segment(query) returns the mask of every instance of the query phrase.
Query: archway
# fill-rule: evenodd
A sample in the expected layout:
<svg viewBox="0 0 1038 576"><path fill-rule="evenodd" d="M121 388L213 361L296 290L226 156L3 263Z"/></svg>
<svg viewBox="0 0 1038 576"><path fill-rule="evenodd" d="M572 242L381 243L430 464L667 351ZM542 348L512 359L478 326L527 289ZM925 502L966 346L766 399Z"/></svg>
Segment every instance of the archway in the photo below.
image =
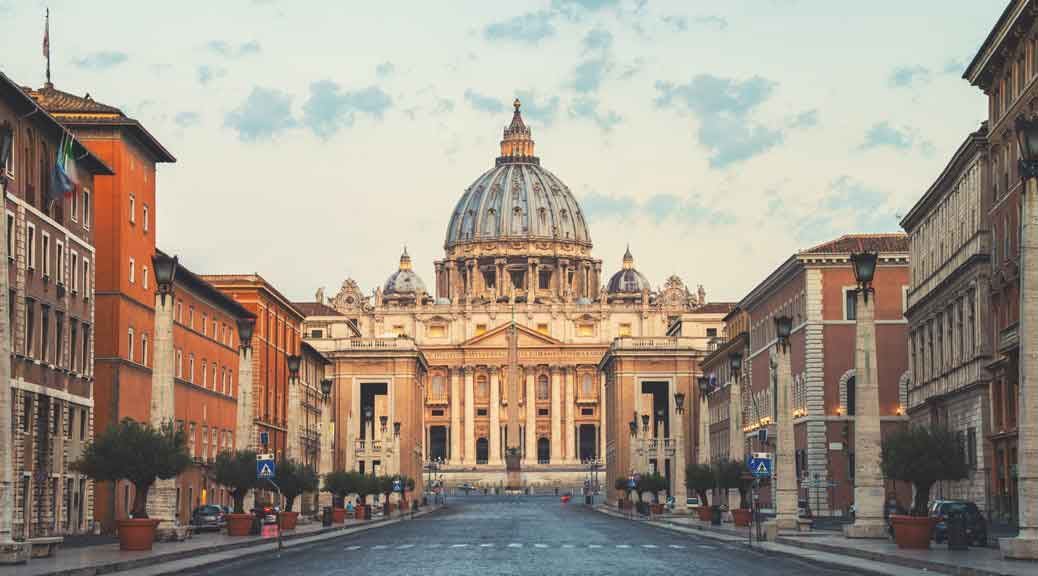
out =
<svg viewBox="0 0 1038 576"><path fill-rule="evenodd" d="M488 450L489 444L487 438L483 437L477 439L476 444L476 464L488 464Z"/></svg>
<svg viewBox="0 0 1038 576"><path fill-rule="evenodd" d="M537 444L537 448L538 464L546 464L550 463L551 456L550 451L550 442L548 438L543 437L538 439Z"/></svg>

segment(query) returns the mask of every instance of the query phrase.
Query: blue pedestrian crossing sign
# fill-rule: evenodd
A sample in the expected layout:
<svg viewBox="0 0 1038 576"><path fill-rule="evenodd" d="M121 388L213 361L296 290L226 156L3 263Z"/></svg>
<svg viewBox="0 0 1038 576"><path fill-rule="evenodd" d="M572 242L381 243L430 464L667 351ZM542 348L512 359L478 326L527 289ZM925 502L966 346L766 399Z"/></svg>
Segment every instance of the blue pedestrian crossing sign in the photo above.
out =
<svg viewBox="0 0 1038 576"><path fill-rule="evenodd" d="M256 469L257 479L273 479L275 476L275 462L273 454L257 454Z"/></svg>
<svg viewBox="0 0 1038 576"><path fill-rule="evenodd" d="M757 478L769 478L772 474L772 462L770 455L764 456L755 455L748 460L748 467L751 475Z"/></svg>
<svg viewBox="0 0 1038 576"><path fill-rule="evenodd" d="M398 492L396 493L402 492L402 484L400 479L399 478L395 478L393 482L393 486L392 487L394 492Z"/></svg>

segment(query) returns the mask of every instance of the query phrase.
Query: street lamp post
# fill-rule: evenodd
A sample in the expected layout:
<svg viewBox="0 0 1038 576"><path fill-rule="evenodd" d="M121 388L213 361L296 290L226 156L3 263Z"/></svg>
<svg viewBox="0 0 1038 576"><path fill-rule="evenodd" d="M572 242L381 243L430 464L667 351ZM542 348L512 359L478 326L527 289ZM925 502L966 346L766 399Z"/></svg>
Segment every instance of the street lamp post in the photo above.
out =
<svg viewBox="0 0 1038 576"><path fill-rule="evenodd" d="M798 493L795 466L795 440L792 414L791 373L789 342L792 331L792 318L788 316L777 316L773 319L775 323L776 341L774 350L777 365L776 370L777 377L776 428L777 433L775 466L776 488L776 517L770 532L797 530L797 507Z"/></svg>
<svg viewBox="0 0 1038 576"><path fill-rule="evenodd" d="M287 420L286 433L288 437L286 444L286 451L288 456L299 460L302 452L299 445L302 437L299 432L299 411L303 408L299 396L299 375L301 364L301 355L289 355L286 359L286 365L289 371Z"/></svg>
<svg viewBox="0 0 1038 576"><path fill-rule="evenodd" d="M257 438L254 422L253 391L252 380L252 351L251 342L255 325L255 317L241 317L236 320L239 340L239 362L237 384L238 382L236 413L236 425L234 442L236 450L255 449ZM252 510L254 502L254 491L248 491L243 505L245 510Z"/></svg>
<svg viewBox="0 0 1038 576"><path fill-rule="evenodd" d="M157 427L174 420L174 353L173 327L174 323L174 285L178 268L178 258L158 251L151 257L156 287L152 347L152 363L150 421L152 425ZM148 508L152 517L160 521L160 539L176 538L177 517L176 512L176 482L174 478L156 480L148 494Z"/></svg>
<svg viewBox="0 0 1038 576"><path fill-rule="evenodd" d="M1019 532L1017 537L1000 539L1000 548L1005 558L1038 560L1038 265L1035 261L1038 256L1038 153L1038 116L1021 116L1016 119L1015 128L1020 154L1020 172L1023 183L1021 194L1020 267L1019 335L1019 373L1017 421L1017 478L1019 510L1018 515Z"/></svg>
<svg viewBox="0 0 1038 576"><path fill-rule="evenodd" d="M675 421L672 427L675 443L675 452L673 472L673 488L672 492L675 502L675 511L680 514L687 513L687 501L685 483L685 469L684 462L685 452L684 448L683 421L685 397L685 392L674 392Z"/></svg>
<svg viewBox="0 0 1038 576"><path fill-rule="evenodd" d="M881 439L878 378L875 336L875 298L868 298L874 291L872 286L879 254L872 252L851 254L857 286L856 301L855 390L854 439L855 460L854 491L855 520L853 524L844 527L844 534L850 538L886 538L886 533L883 513L884 493L884 479L879 467Z"/></svg>
<svg viewBox="0 0 1038 576"><path fill-rule="evenodd" d="M742 390L741 382L743 355L741 351L734 351L729 354L729 370L732 376L732 381L729 387L729 458L738 461L743 461L745 457L744 449L741 394ZM740 491L736 489L728 492L729 510L734 510L740 508L742 504Z"/></svg>

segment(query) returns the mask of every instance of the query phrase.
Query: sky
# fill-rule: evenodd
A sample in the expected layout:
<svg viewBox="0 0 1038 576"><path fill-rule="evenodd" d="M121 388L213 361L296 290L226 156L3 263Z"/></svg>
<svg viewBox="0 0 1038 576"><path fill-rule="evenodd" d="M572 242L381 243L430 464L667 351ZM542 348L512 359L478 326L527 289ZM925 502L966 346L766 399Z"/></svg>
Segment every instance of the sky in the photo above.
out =
<svg viewBox="0 0 1038 576"><path fill-rule="evenodd" d="M960 77L1008 0L876 0L865 2L818 0L740 0L716 1L596 0L381 2L294 0L182 0L178 2L0 0L0 70L23 85L42 86L45 66L41 51L45 7L50 6L52 70L54 87L116 106L145 125L179 160L158 168L157 230L159 246L198 273L260 273L292 300L310 300L319 286L334 294L348 276L369 293L395 271L404 245L430 290L450 215L463 191L494 162L513 98L520 97L542 164L565 182L583 207L605 275L618 270L627 243L638 267L657 288L674 273L693 289L702 283L710 301L737 301L793 253L846 233L898 231L898 223L986 114L985 97Z"/></svg>

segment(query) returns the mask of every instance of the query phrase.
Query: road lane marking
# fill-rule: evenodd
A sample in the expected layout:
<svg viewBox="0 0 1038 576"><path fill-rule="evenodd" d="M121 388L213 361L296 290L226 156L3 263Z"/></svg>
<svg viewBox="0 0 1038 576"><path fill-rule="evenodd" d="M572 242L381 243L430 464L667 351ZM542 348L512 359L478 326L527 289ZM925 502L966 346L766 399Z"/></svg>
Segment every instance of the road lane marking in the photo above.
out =
<svg viewBox="0 0 1038 576"><path fill-rule="evenodd" d="M507 546L510 548L522 548L524 544L520 543L511 543Z"/></svg>
<svg viewBox="0 0 1038 576"><path fill-rule="evenodd" d="M641 546L644 548L653 549L658 548L658 546L653 544L645 544Z"/></svg>
<svg viewBox="0 0 1038 576"><path fill-rule="evenodd" d="M563 543L562 548L574 548L574 545L572 544L564 544Z"/></svg>
<svg viewBox="0 0 1038 576"><path fill-rule="evenodd" d="M470 545L466 543L462 543L460 544L455 544L451 545L451 548L462 548L467 547Z"/></svg>
<svg viewBox="0 0 1038 576"><path fill-rule="evenodd" d="M616 548L621 548L625 549L630 548L630 545L626 544L620 544L616 545Z"/></svg>
<svg viewBox="0 0 1038 576"><path fill-rule="evenodd" d="M537 543L533 545L536 548L548 548L548 545L540 543Z"/></svg>
<svg viewBox="0 0 1038 576"><path fill-rule="evenodd" d="M372 547L372 549L377 550L387 549L389 547L386 545L376 545Z"/></svg>
<svg viewBox="0 0 1038 576"><path fill-rule="evenodd" d="M684 546L682 545L671 544L670 543L669 548L676 549L684 549Z"/></svg>
<svg viewBox="0 0 1038 576"><path fill-rule="evenodd" d="M588 547L590 549L595 549L600 548L603 546L596 544L589 544Z"/></svg>
<svg viewBox="0 0 1038 576"><path fill-rule="evenodd" d="M488 548L493 547L496 545L493 543L483 543L479 545L481 546L479 547Z"/></svg>
<svg viewBox="0 0 1038 576"><path fill-rule="evenodd" d="M414 544L405 544L398 546L397 549L408 549L414 547Z"/></svg>
<svg viewBox="0 0 1038 576"><path fill-rule="evenodd" d="M361 548L361 546L356 545L352 545L345 548L348 551L352 551L357 550Z"/></svg>

